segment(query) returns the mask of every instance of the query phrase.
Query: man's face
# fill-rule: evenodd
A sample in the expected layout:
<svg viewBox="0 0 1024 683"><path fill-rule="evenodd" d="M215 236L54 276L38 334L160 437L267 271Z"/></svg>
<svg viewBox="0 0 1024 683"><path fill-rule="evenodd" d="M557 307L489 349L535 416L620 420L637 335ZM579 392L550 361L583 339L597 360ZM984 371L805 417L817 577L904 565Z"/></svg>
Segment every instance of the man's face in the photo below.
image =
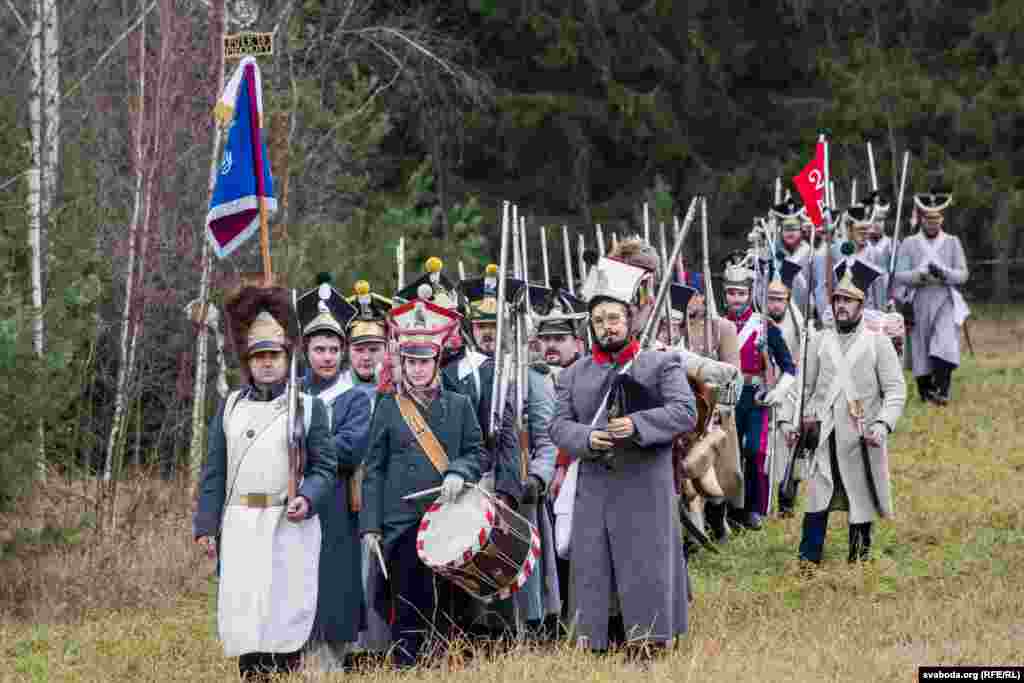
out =
<svg viewBox="0 0 1024 683"><path fill-rule="evenodd" d="M872 243L876 243L880 241L883 235L883 226L880 221L872 223L869 227L867 236Z"/></svg>
<svg viewBox="0 0 1024 683"><path fill-rule="evenodd" d="M737 315L742 314L746 309L749 303L750 293L748 289L732 287L728 287L725 291L727 305L732 312Z"/></svg>
<svg viewBox="0 0 1024 683"><path fill-rule="evenodd" d="M777 322L782 320L785 314L789 298L772 293L769 293L767 297L767 309L769 316Z"/></svg>
<svg viewBox="0 0 1024 683"><path fill-rule="evenodd" d="M782 240L787 250L791 252L797 249L804 237L799 227L791 228L786 227L782 233Z"/></svg>
<svg viewBox="0 0 1024 683"><path fill-rule="evenodd" d="M858 300L842 294L836 294L833 298L833 306L834 316L837 322L855 322L860 319L862 306L862 302Z"/></svg>
<svg viewBox="0 0 1024 683"><path fill-rule="evenodd" d="M849 232L850 238L856 245L858 249L862 248L866 243L868 231L868 225L861 223L851 223L849 227Z"/></svg>
<svg viewBox="0 0 1024 683"><path fill-rule="evenodd" d="M307 355L311 368L316 376L323 380L333 379L338 373L342 347L340 339L335 335L314 335L307 341Z"/></svg>
<svg viewBox="0 0 1024 683"><path fill-rule="evenodd" d="M473 335L481 351L486 354L493 355L496 347L496 334L497 326L495 321L474 321L472 324Z"/></svg>
<svg viewBox="0 0 1024 683"><path fill-rule="evenodd" d="M614 348L624 345L629 335L629 319L626 306L620 303L606 301L598 304L591 312L591 322L593 329L596 343L603 348Z"/></svg>
<svg viewBox="0 0 1024 683"><path fill-rule="evenodd" d="M545 334L538 337L544 361L550 366L566 367L572 363L581 349L581 341L569 334Z"/></svg>
<svg viewBox="0 0 1024 683"><path fill-rule="evenodd" d="M361 380L368 381L373 377L375 369L383 359L385 348L384 343L377 341L367 341L351 345L349 352L349 358L352 369Z"/></svg>
<svg viewBox="0 0 1024 683"><path fill-rule="evenodd" d="M694 294L688 303L688 307L687 312L690 319L702 319L706 313L706 301L704 295Z"/></svg>
<svg viewBox="0 0 1024 683"><path fill-rule="evenodd" d="M284 380L287 372L287 365L288 357L286 351L261 351L248 356L248 366L254 383L264 385L276 384Z"/></svg>
<svg viewBox="0 0 1024 683"><path fill-rule="evenodd" d="M430 358L428 359L407 357L403 359L403 370L405 375L413 386L418 387L423 387L428 385L434 377L437 362L436 358Z"/></svg>
<svg viewBox="0 0 1024 683"><path fill-rule="evenodd" d="M922 217L923 222L922 227L927 237L932 238L936 237L939 232L942 228L944 221L943 213L938 212L932 213L924 213Z"/></svg>

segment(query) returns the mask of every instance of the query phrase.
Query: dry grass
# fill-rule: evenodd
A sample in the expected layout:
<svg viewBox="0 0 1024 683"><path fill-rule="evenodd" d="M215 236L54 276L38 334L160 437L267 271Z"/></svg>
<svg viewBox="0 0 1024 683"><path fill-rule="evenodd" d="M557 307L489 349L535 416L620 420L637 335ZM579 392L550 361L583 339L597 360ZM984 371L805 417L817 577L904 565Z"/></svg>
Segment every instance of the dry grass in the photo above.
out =
<svg viewBox="0 0 1024 683"><path fill-rule="evenodd" d="M913 681L920 664L1021 664L1024 644L1024 423L1019 392L1024 383L1024 354L1018 334L1019 318L974 322L971 331L978 356L967 359L954 384L956 402L945 409L927 408L911 397L895 440L893 462L897 518L876 527L876 561L860 568L846 565L846 520L841 513L833 516L823 570L811 579L800 579L795 562L800 518L772 522L766 531L735 538L726 554L697 556L690 567L698 596L691 613L691 633L676 651L643 672L617 655L599 659L567 648L543 651L524 646L498 658L400 676L383 669L350 676L292 676L293 680L428 681L568 681L851 680ZM209 570L188 543L187 504L179 501L168 519L151 515L149 524L137 522L134 542L85 553L86 542L0 560L0 648L0 681L104 681L112 680L235 681L234 662L224 659L212 632L212 585L206 580ZM37 578L15 576L19 572L43 572ZM12 592L5 583L13 578L21 588Z"/></svg>

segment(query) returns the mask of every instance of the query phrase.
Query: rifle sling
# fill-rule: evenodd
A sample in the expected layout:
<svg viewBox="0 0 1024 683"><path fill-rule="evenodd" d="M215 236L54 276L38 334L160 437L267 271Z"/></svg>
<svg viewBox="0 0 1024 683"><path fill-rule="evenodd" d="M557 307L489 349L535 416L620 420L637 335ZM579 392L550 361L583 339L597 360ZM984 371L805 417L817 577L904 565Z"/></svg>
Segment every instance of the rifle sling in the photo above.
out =
<svg viewBox="0 0 1024 683"><path fill-rule="evenodd" d="M407 425L410 429L433 466L442 476L447 472L449 464L448 458L443 447L413 402L407 396L396 396L400 412Z"/></svg>

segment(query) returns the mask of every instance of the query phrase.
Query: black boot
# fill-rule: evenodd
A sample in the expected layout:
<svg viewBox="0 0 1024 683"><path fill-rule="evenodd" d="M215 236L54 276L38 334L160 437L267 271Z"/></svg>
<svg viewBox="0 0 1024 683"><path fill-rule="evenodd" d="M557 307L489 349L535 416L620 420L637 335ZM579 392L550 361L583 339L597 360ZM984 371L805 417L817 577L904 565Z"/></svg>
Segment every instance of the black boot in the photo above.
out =
<svg viewBox="0 0 1024 683"><path fill-rule="evenodd" d="M935 383L934 401L939 405L947 405L951 398L950 393L952 369L948 367L934 373L937 375Z"/></svg>
<svg viewBox="0 0 1024 683"><path fill-rule="evenodd" d="M705 519L713 540L718 543L723 543L728 539L729 533L729 529L726 520L726 505L725 501L718 503L705 502Z"/></svg>
<svg viewBox="0 0 1024 683"><path fill-rule="evenodd" d="M851 524L849 528L849 549L848 562L853 563L859 561L864 561L869 560L871 544L871 522L858 524Z"/></svg>
<svg viewBox="0 0 1024 683"><path fill-rule="evenodd" d="M933 395L933 379L931 375L925 375L916 377L919 395L921 402L926 403L932 401Z"/></svg>

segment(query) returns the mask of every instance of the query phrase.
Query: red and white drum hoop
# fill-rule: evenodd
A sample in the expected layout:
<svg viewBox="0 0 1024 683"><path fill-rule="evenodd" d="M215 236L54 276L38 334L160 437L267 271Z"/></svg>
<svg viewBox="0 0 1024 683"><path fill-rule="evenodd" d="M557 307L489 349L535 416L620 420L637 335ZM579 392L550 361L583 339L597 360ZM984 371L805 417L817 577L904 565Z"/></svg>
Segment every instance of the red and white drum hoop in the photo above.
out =
<svg viewBox="0 0 1024 683"><path fill-rule="evenodd" d="M457 584L473 596L486 603L511 597L524 586L541 557L539 534L530 522L479 487L470 483L455 501L431 504L424 515L417 534L417 549L420 560L434 571Z"/></svg>

